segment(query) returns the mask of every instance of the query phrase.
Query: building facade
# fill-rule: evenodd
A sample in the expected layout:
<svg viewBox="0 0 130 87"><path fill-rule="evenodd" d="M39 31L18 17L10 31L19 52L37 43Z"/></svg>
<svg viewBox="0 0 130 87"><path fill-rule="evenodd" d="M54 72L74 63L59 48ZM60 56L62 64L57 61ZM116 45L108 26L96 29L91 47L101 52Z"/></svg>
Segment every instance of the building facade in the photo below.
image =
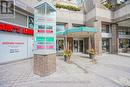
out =
<svg viewBox="0 0 130 87"><path fill-rule="evenodd" d="M99 41L98 47L100 51L105 52L116 53L123 52L127 51L128 53L130 46L130 38L129 40L130 34L129 35L130 30L129 21L130 16L130 11L128 10L130 7L130 2L129 0L123 1L121 1L120 4L116 4L118 5L113 7L115 8L110 9L106 8L101 2L99 2L100 0L86 0L90 3L87 4L92 4L90 6L86 4L86 8L91 8L87 10L86 11L86 15L85 13L86 19L86 26L95 26L98 30L99 39L98 37L97 40L98 41ZM118 0L111 0L111 2L116 3L118 3L120 2ZM93 1L93 3L91 2Z"/></svg>
<svg viewBox="0 0 130 87"><path fill-rule="evenodd" d="M100 0L81 0L83 2L75 2L80 0L46 0L56 5L56 3L65 5L69 5L74 6L75 9L76 7L76 11L68 9L61 8L57 8L57 29L61 30L70 29L76 27L81 27L85 26L89 27L93 27L97 29L97 33L94 33L94 37L93 41L94 41L93 45L95 48L97 52L97 54L101 54L105 52L114 53L125 52L129 53L130 49L130 2L129 0L125 0L121 2L121 4L117 7L113 9L109 9L104 6ZM16 41L20 41L14 38L18 37L22 39L20 39L21 42L23 38L24 45L18 46L17 45L18 48L8 48L11 45L7 45L5 46L7 47L3 48L3 44L0 43L0 49L6 49L10 52L9 49L15 50L17 51L12 54L5 56L5 53L2 57L0 54L1 61L6 62L15 60L19 58L22 59L33 57L33 36L29 35L22 34L9 32L1 31L0 32L0 37L2 37L1 42L12 42ZM34 12L34 5L41 0L16 0L16 14L15 18L11 19L0 19L0 23L10 24L12 25L21 27L26 28L33 28ZM91 39L91 32L85 32L87 33L80 32L78 33L74 33L67 36L67 41L69 46L73 51L74 52L78 52L87 53L87 49L88 50L92 48ZM58 49L56 50L63 51L64 48L65 38L64 36L58 36L57 39ZM111 3L116 3L120 1L114 0L110 0L113 2ZM7 41L4 40L7 36L9 36L8 37ZM20 52L16 53L19 48ZM12 41L8 38L12 37ZM20 49L22 48L26 48L24 50ZM24 53L27 56L23 56ZM15 59L9 59L11 58L9 57L13 58ZM77 10L78 7L78 12Z"/></svg>
<svg viewBox="0 0 130 87"><path fill-rule="evenodd" d="M3 63L9 62L11 61L15 61L23 59L25 59L33 57L33 25L32 27L33 23L33 15L32 13L34 12L30 12L32 8L31 8L23 3L17 0L16 0L15 5L15 13L14 17L6 18L0 18L0 64ZM0 6L1 8L1 3Z"/></svg>
<svg viewBox="0 0 130 87"><path fill-rule="evenodd" d="M117 54L116 53L124 52L128 52L129 54L130 48L130 28L129 24L130 18L130 11L127 9L130 9L130 1L128 0L104 0L107 2L112 4L114 6L111 8L105 7L105 5L99 0L84 0L83 4L81 5L83 6L81 11L76 12L72 11L65 11L62 9L58 9L57 12L57 23L60 24L64 24L64 26L68 28L75 27L85 26L94 27L97 29L97 34L96 32L94 40L95 44L94 45L96 50L98 54L101 54L105 52ZM92 47L90 47L90 35L87 34L82 36L77 34L76 35L72 35L72 39L71 39L73 43L71 43L72 47L72 50L75 52L81 52L86 53L86 49L87 50ZM63 37L61 41L63 44ZM61 1L63 0L59 0ZM69 38L71 38L70 36ZM69 44L69 41L68 42ZM63 46L62 47L63 49Z"/></svg>

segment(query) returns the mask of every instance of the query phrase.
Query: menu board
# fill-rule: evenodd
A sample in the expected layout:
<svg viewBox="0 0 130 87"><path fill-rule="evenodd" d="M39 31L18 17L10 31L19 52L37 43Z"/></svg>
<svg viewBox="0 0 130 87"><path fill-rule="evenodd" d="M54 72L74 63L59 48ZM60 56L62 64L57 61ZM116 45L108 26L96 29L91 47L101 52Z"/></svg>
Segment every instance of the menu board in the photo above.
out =
<svg viewBox="0 0 130 87"><path fill-rule="evenodd" d="M34 30L35 28L34 33L35 40L34 44L35 42L34 48L35 46L35 53L33 54L42 54L46 55L49 54L56 53L56 12L52 11L54 12L50 12L45 14L41 14L35 13L34 18Z"/></svg>

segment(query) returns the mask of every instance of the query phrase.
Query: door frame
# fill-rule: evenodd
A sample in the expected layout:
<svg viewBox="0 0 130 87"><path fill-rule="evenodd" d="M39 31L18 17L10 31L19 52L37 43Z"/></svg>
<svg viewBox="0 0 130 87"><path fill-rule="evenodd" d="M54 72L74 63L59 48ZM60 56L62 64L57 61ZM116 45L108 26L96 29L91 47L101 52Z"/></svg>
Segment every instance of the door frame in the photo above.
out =
<svg viewBox="0 0 130 87"><path fill-rule="evenodd" d="M80 52L80 46L79 43L80 45L80 40L83 40L83 52L84 50L84 38L73 38L73 52L74 50L74 40L77 40L78 42L78 52Z"/></svg>

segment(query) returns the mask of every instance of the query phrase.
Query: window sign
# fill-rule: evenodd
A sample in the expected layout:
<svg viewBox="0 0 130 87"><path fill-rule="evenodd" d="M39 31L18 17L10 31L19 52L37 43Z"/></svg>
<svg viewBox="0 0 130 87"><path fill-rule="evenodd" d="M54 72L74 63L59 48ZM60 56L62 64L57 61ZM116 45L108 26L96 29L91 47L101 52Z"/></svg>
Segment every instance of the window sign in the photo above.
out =
<svg viewBox="0 0 130 87"><path fill-rule="evenodd" d="M34 18L29 16L28 19L28 27L30 28L34 28Z"/></svg>
<svg viewBox="0 0 130 87"><path fill-rule="evenodd" d="M45 55L49 54L56 53L56 12L54 6L46 2L43 3L44 2L41 2L42 4L37 5L35 8L34 23L34 29L35 43L34 48L35 46L35 54L41 54Z"/></svg>

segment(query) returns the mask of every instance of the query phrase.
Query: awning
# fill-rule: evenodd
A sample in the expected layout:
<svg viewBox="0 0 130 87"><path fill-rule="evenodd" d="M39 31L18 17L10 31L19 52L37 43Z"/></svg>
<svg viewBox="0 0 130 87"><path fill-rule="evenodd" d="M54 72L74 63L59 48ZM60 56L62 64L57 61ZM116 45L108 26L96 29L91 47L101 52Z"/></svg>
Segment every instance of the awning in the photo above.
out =
<svg viewBox="0 0 130 87"><path fill-rule="evenodd" d="M96 33L97 31L97 29L92 27L72 27L74 28L67 29L64 31L58 31L57 34L56 32L57 36L62 35L67 35L73 33L81 32L85 32Z"/></svg>
<svg viewBox="0 0 130 87"><path fill-rule="evenodd" d="M60 31L56 32L56 35L64 35L65 32L63 31Z"/></svg>

